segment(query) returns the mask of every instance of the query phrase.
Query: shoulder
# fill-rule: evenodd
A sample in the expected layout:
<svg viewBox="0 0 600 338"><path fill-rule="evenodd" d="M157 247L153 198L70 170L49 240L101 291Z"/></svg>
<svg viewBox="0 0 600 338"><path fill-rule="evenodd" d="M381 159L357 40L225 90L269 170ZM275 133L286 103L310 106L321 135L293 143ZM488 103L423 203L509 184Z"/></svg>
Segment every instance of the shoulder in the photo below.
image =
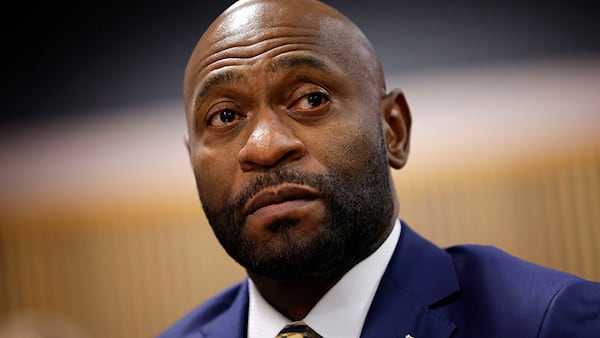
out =
<svg viewBox="0 0 600 338"><path fill-rule="evenodd" d="M556 292L549 305L540 331L539 337L590 337L597 336L600 332L600 283L582 280L578 280L568 284Z"/></svg>
<svg viewBox="0 0 600 338"><path fill-rule="evenodd" d="M580 280L577 276L548 268L523 260L497 248L491 246L473 245L461 245L447 248L445 250L451 257L458 275L462 281L472 279L476 279L488 285L493 285L500 283L506 285L517 284L521 287L528 284L535 285L539 287L558 288L573 281Z"/></svg>
<svg viewBox="0 0 600 338"><path fill-rule="evenodd" d="M531 306L537 302L547 302L556 294L568 285L582 281L581 277L544 267L524 260L491 246L469 245L461 245L452 247L446 249L453 261L462 292L468 294L483 294L493 297L499 297L499 300L507 301L512 297L517 298L515 305L522 300L526 300Z"/></svg>
<svg viewBox="0 0 600 338"><path fill-rule="evenodd" d="M527 330L533 329L539 337L555 337L559 328L566 334L557 336L584 337L587 332L600 332L600 283L585 280L575 275L551 269L520 259L494 247L474 245L463 245L447 248L446 251L452 258L460 284L462 304L472 316L486 315L495 318L501 318L517 332L519 326Z"/></svg>
<svg viewBox="0 0 600 338"><path fill-rule="evenodd" d="M236 322L242 325L245 323L242 315L247 307L247 282L245 281L232 286L209 299L188 313L169 328L158 336L158 338L181 337L204 337L203 328L225 324L234 326Z"/></svg>

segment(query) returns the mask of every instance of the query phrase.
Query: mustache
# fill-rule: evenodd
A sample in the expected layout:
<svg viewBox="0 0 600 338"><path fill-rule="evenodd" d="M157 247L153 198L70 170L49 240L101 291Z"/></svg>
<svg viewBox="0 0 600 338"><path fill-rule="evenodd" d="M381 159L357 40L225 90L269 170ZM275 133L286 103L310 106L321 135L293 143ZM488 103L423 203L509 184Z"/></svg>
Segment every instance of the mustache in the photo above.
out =
<svg viewBox="0 0 600 338"><path fill-rule="evenodd" d="M277 186L285 183L303 185L309 186L317 190L322 196L330 195L334 185L331 179L327 175L312 173L304 173L294 170L284 169L280 169L276 171L256 177L239 192L230 203L230 214L235 215L236 222L241 220L241 211L249 200L255 195L267 188Z"/></svg>

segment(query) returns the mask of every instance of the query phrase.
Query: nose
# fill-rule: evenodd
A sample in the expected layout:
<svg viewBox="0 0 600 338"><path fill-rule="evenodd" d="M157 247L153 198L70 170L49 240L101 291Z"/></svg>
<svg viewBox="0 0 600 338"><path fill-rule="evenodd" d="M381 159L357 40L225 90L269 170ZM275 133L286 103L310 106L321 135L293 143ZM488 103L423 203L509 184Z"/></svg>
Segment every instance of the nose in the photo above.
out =
<svg viewBox="0 0 600 338"><path fill-rule="evenodd" d="M289 127L285 125L275 113L269 112L270 113L259 114L258 119L254 125L246 142L239 152L238 159L241 167L243 171L250 171L270 168L299 159L305 154L305 146L303 142L297 138Z"/></svg>

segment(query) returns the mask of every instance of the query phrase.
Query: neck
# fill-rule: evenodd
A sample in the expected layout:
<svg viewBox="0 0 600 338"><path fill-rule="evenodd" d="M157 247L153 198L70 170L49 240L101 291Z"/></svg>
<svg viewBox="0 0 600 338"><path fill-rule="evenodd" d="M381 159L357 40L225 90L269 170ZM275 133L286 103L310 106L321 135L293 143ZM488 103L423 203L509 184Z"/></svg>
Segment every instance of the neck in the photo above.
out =
<svg viewBox="0 0 600 338"><path fill-rule="evenodd" d="M278 311L292 321L302 320L325 294L340 280L344 273L340 273L332 276L325 276L313 277L302 280L285 281L272 279L249 272L247 273L253 281L261 295Z"/></svg>

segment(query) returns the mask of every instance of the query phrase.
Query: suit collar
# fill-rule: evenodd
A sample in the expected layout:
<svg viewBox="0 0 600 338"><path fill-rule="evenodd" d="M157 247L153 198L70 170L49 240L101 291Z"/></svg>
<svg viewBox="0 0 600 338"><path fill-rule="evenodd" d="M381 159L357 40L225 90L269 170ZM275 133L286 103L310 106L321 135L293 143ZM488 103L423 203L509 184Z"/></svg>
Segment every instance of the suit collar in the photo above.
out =
<svg viewBox="0 0 600 338"><path fill-rule="evenodd" d="M241 284L236 296L231 304L225 304L229 307L218 316L204 325L201 329L202 334L198 337L246 337L247 316L248 308L248 281L246 280Z"/></svg>
<svg viewBox="0 0 600 338"><path fill-rule="evenodd" d="M395 252L385 274L400 287L419 300L425 305L432 305L442 300L459 289L459 284L452 259L446 252L417 234L406 224L402 222L402 233Z"/></svg>
<svg viewBox="0 0 600 338"><path fill-rule="evenodd" d="M367 316L361 337L375 337L390 336L390 333L398 333L398 336L403 337L409 334L414 337L449 337L456 326L446 318L430 309L430 307L458 291L458 282L452 261L447 253L421 237L402 222L401 235L393 255L383 276ZM200 337L245 337L246 331L248 304L248 288L246 280L241 286L229 308L202 327Z"/></svg>
<svg viewBox="0 0 600 338"><path fill-rule="evenodd" d="M402 337L408 334L414 337L448 337L454 329L455 325L443 316L431 310L430 307L458 291L459 287L457 278L451 258L442 250L418 235L403 222L401 236L393 256L381 281L363 328L361 337L373 337L396 332Z"/></svg>

